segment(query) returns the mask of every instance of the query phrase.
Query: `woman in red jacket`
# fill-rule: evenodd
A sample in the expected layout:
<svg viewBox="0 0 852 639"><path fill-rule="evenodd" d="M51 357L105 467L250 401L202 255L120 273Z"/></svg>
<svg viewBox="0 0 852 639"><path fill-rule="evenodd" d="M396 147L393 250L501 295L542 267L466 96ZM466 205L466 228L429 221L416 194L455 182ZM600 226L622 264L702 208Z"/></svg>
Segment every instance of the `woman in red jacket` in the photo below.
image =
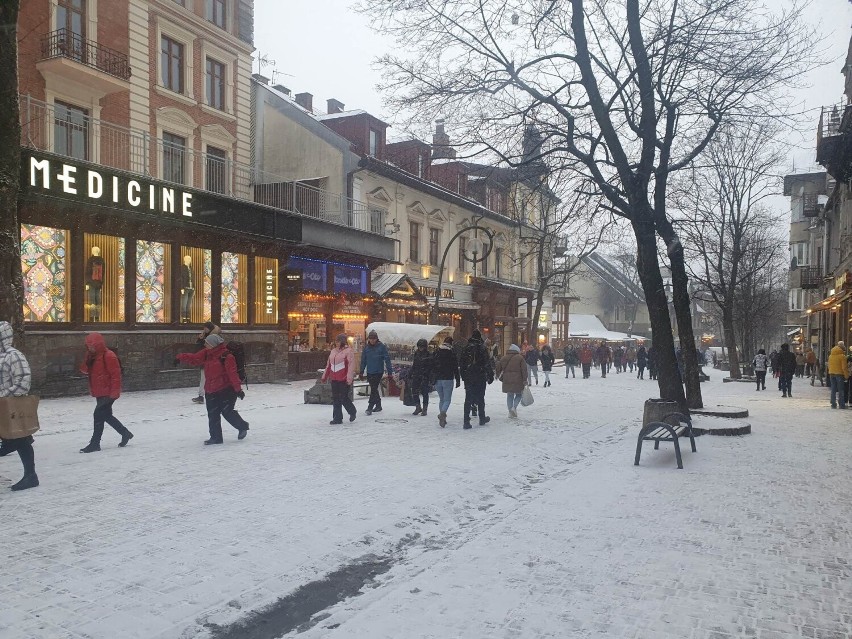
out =
<svg viewBox="0 0 852 639"><path fill-rule="evenodd" d="M235 409L236 398L243 399L245 395L242 391L235 358L229 351L223 338L219 334L211 333L204 340L205 348L196 353L182 353L177 355L177 361L194 366L203 366L205 399L208 415L210 438L203 443L206 445L223 444L223 437L221 420L223 416L238 432L238 440L245 438L249 429L249 423L244 420Z"/></svg>
<svg viewBox="0 0 852 639"><path fill-rule="evenodd" d="M100 444L105 422L113 427L122 437L118 447L125 447L133 435L112 413L112 406L121 395L121 367L117 356L112 350L108 349L101 334L95 332L86 336L85 340L87 355L80 370L89 378L90 394L96 398L96 407L94 411L94 431L89 444L79 452L86 453L100 451Z"/></svg>

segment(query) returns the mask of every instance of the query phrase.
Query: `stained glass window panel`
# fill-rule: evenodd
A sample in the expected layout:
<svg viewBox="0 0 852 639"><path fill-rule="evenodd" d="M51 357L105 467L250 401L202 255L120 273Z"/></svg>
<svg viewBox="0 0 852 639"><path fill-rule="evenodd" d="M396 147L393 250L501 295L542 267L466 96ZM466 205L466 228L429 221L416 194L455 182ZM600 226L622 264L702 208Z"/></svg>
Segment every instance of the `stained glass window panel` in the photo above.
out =
<svg viewBox="0 0 852 639"><path fill-rule="evenodd" d="M136 247L136 322L141 323L165 323L171 320L170 306L170 288L169 284L171 280L170 255L170 245L162 243L137 240Z"/></svg>
<svg viewBox="0 0 852 639"><path fill-rule="evenodd" d="M23 312L25 321L36 322L70 322L70 292L68 252L70 231L42 226L23 224L21 228L21 256L24 291L24 299Z"/></svg>
<svg viewBox="0 0 852 639"><path fill-rule="evenodd" d="M247 321L246 309L247 299L248 277L247 259L246 255L226 252L222 254L222 265L221 269L222 283L221 306L221 323L226 324L243 323Z"/></svg>

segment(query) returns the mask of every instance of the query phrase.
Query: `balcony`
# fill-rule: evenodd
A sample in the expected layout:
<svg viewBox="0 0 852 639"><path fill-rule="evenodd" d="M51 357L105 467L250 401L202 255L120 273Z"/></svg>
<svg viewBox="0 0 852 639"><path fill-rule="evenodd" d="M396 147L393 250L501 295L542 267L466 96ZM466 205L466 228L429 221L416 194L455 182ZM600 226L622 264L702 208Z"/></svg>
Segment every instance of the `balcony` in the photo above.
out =
<svg viewBox="0 0 852 639"><path fill-rule="evenodd" d="M128 89L131 72L127 55L89 40L63 28L50 33L43 37L41 43L41 59L36 66L48 82L65 83L72 82L102 95Z"/></svg>
<svg viewBox="0 0 852 639"><path fill-rule="evenodd" d="M795 271L798 273L800 280L798 288L807 289L816 289L821 288L823 281L822 271L821 267L815 266L806 266L804 267L800 267Z"/></svg>
<svg viewBox="0 0 852 639"><path fill-rule="evenodd" d="M803 215L807 218L813 218L818 217L820 212L819 199L819 194L805 194L803 198Z"/></svg>
<svg viewBox="0 0 852 639"><path fill-rule="evenodd" d="M158 179L237 199L264 205L289 213L381 236L385 236L385 216L383 211L370 209L365 203L298 181L288 181L283 178L219 156L190 149L152 136L147 132L128 128L77 113L70 117L63 108L26 96L20 96L21 126L21 146Z"/></svg>
<svg viewBox="0 0 852 639"><path fill-rule="evenodd" d="M852 105L844 104L838 104L822 108L817 135L817 162L826 168L831 177L842 182L852 178Z"/></svg>

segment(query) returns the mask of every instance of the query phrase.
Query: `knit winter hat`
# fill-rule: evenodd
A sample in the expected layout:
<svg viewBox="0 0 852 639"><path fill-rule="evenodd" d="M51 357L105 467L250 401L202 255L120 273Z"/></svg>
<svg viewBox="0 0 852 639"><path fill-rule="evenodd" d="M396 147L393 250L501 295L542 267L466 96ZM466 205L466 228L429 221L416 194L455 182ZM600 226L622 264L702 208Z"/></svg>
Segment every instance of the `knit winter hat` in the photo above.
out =
<svg viewBox="0 0 852 639"><path fill-rule="evenodd" d="M375 330L371 330L368 334L368 339L370 339L374 338L378 340L378 336L376 331Z"/></svg>
<svg viewBox="0 0 852 639"><path fill-rule="evenodd" d="M220 335L216 334L209 334L205 339L205 343L212 348L216 347L223 343L224 343L224 339Z"/></svg>
<svg viewBox="0 0 852 639"><path fill-rule="evenodd" d="M518 345L512 343L508 349L509 354L510 353L520 353L520 349Z"/></svg>

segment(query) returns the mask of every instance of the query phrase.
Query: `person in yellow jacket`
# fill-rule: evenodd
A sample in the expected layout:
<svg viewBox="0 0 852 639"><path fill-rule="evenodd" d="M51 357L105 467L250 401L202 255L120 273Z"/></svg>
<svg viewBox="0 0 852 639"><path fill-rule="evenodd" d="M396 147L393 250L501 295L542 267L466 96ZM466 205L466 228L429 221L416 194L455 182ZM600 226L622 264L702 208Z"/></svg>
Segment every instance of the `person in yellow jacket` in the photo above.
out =
<svg viewBox="0 0 852 639"><path fill-rule="evenodd" d="M836 346L832 348L828 360L828 373L830 382L831 394L831 408L838 408L838 402L840 409L846 409L845 382L849 375L846 356L846 349L844 341L838 341Z"/></svg>

